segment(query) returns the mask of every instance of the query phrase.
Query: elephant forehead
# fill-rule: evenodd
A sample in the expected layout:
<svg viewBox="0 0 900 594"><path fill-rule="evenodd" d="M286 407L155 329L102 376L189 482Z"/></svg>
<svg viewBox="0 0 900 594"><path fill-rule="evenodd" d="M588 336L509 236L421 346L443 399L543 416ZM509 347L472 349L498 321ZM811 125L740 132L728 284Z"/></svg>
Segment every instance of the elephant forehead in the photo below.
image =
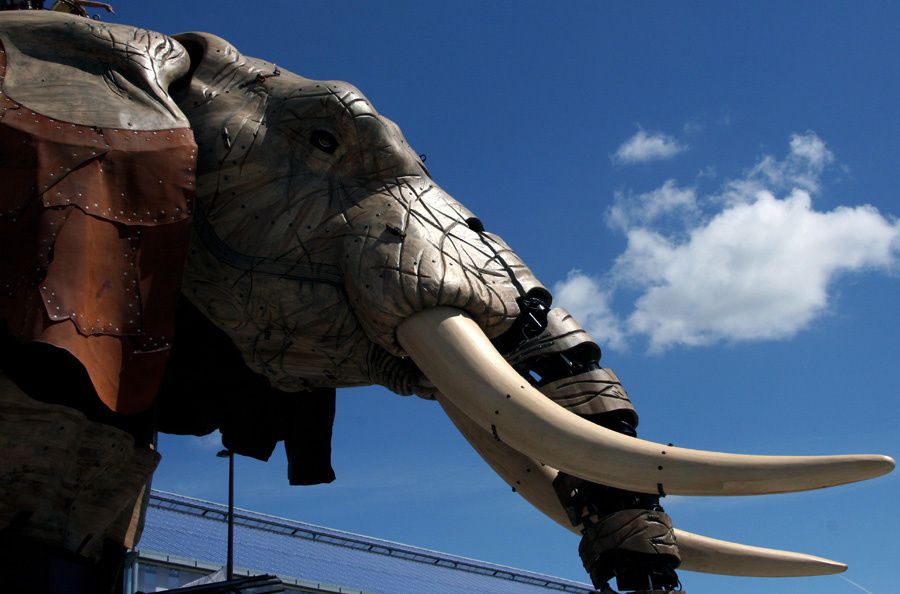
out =
<svg viewBox="0 0 900 594"><path fill-rule="evenodd" d="M341 105L352 118L361 118L368 117L377 118L378 114L371 102L356 88L351 84L340 81L308 81L309 87L301 92L301 96L321 96L333 99Z"/></svg>
<svg viewBox="0 0 900 594"><path fill-rule="evenodd" d="M234 94L253 100L261 96L266 100L262 103L269 112L269 119L276 112L305 115L305 110L318 110L319 117L345 118L352 120L363 118L380 119L379 114L367 97L356 87L348 82L336 80L313 80L283 69L272 63L255 58L243 57L233 65L235 73L228 87L218 87L217 101L225 88L230 96Z"/></svg>
<svg viewBox="0 0 900 594"><path fill-rule="evenodd" d="M340 141L354 144L356 149L377 158L389 155L402 159L410 156L414 161L419 157L413 152L399 126L388 118L378 113L374 106L362 92L350 83L332 80L323 81L311 80L292 73L279 71L280 75L267 83L267 110L266 121L269 128L283 128L290 134L292 123L311 128L322 126L330 131L349 133Z"/></svg>
<svg viewBox="0 0 900 594"><path fill-rule="evenodd" d="M405 137L398 125L378 112L366 96L351 84L340 81L315 81L292 75L294 79L279 77L278 86L271 91L279 99L270 106L271 112L269 116L270 126L286 125L285 119L305 122L311 127L323 126L334 131L349 133L343 140L355 144L357 149L370 152L374 155L407 151L411 150Z"/></svg>

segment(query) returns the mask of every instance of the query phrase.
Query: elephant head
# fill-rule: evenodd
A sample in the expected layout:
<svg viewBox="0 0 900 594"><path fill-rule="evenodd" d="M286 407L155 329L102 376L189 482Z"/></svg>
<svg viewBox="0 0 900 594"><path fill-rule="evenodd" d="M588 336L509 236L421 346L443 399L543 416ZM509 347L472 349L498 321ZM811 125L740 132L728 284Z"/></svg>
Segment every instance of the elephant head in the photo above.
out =
<svg viewBox="0 0 900 594"><path fill-rule="evenodd" d="M477 217L439 187L397 126L379 113L359 90L344 82L310 80L282 70L271 63L243 56L226 41L203 33L176 36L192 56L189 83L173 93L191 123L199 148L194 235L182 292L237 345L248 365L282 388L291 390L379 383L397 392L437 397L462 432L509 482L526 486L519 491L553 517L562 508L549 497L547 468L554 467L591 481L638 492L695 495L757 494L818 488L877 476L892 469L891 460L879 456L769 457L704 452L646 442L594 425L540 394L534 387L547 388L532 373L549 354L562 353L596 363L600 350L573 319L560 310L547 311L552 297L503 240L487 231ZM840 566L814 558L746 548L680 533L688 567L732 573L781 575L829 572ZM620 389L613 373L598 377L596 369L584 371L608 393ZM624 391L613 395L627 403Z"/></svg>
<svg viewBox="0 0 900 594"><path fill-rule="evenodd" d="M529 294L549 295L501 239L484 230L477 217L433 182L427 168L393 122L378 114L361 92L345 82L307 80L260 60L245 58L223 40L211 36L183 35L178 40L198 56L189 89L178 102L192 123L199 148L196 231L184 282L184 293L239 346L248 364L286 389L380 383L404 394L418 388L422 378L407 361L396 332L405 318L434 307L453 307L465 312L491 337L507 330L520 311L517 301Z"/></svg>

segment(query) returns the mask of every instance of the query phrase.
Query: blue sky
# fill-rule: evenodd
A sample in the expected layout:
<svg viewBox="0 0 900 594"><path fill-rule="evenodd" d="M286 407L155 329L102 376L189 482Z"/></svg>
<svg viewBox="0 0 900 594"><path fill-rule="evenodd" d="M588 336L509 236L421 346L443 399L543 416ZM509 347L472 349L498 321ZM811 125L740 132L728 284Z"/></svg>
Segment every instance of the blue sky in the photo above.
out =
<svg viewBox="0 0 900 594"><path fill-rule="evenodd" d="M380 112L397 121L439 182L513 246L549 288L602 340L605 363L619 374L641 413L641 436L691 447L770 454L900 453L900 316L897 311L900 246L897 158L900 153L900 78L898 72L900 6L889 2L689 3L385 2L120 2L116 20L171 33L199 29L222 35L244 52L311 78L348 80L365 92ZM574 538L525 505L482 463L433 404L370 387L340 392L334 442L335 484L308 488L287 487L284 460L238 462L237 503L243 507L584 581ZM814 493L750 498L670 498L665 502L678 527L716 537L818 554L851 564L845 576L790 580L754 580L683 573L688 592L820 593L890 592L894 583L900 478L896 476ZM225 468L213 440L163 437L155 487L219 501L225 498Z"/></svg>

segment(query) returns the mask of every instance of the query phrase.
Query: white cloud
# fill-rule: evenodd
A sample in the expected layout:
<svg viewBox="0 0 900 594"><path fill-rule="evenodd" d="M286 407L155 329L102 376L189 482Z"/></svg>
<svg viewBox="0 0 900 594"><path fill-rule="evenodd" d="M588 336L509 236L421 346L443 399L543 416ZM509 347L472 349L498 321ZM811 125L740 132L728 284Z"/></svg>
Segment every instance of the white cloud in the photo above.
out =
<svg viewBox="0 0 900 594"><path fill-rule="evenodd" d="M717 169L715 165L710 165L701 169L695 176L697 180L704 179L715 179L717 176Z"/></svg>
<svg viewBox="0 0 900 594"><path fill-rule="evenodd" d="M843 207L827 212L814 211L809 193L798 189L782 200L767 192L760 193L754 202L728 207L704 225L693 230L686 241L678 244L643 228L629 232L627 249L616 262L616 272L644 289L626 323L630 332L648 335L652 350L661 350L676 344L703 345L723 340L761 340L791 337L827 309L829 287L841 273L866 269L890 269L896 260L900 224L888 221L871 206Z"/></svg>
<svg viewBox="0 0 900 594"><path fill-rule="evenodd" d="M817 171L821 172L824 167L834 161L834 156L821 139L813 131L807 131L804 135L793 134L790 139L790 153L791 157L804 160Z"/></svg>
<svg viewBox="0 0 900 594"><path fill-rule="evenodd" d="M820 188L822 174L836 158L815 132L791 135L788 155L783 159L765 155L739 179L729 180L716 193L702 197L670 180L655 190L635 196L619 194L608 214L608 224L625 232L628 246L602 280L574 271L555 288L568 296L559 300L591 330L609 337L609 347L623 347L629 337L647 336L651 350L659 351L677 345L707 345L722 341L757 341L792 337L829 309L831 288L842 274L867 270L894 271L900 260L900 221L883 215L871 206L839 207L829 211L815 210L812 197ZM609 305L616 290L627 287L638 291L632 310L619 318Z"/></svg>
<svg viewBox="0 0 900 594"><path fill-rule="evenodd" d="M660 188L635 196L617 192L614 204L608 211L607 221L612 227L626 230L633 227L647 225L665 216L687 216L695 212L697 208L695 190L691 188L679 188L674 180L669 179Z"/></svg>
<svg viewBox="0 0 900 594"><path fill-rule="evenodd" d="M673 137L660 133L648 133L641 129L635 134L619 146L613 157L613 161L624 164L630 164L649 161L668 159L686 150L687 146L680 143Z"/></svg>
<svg viewBox="0 0 900 594"><path fill-rule="evenodd" d="M608 346L620 350L625 348L625 337L619 321L610 308L610 293L601 288L601 283L577 270L572 270L566 279L555 284L553 291L554 305L565 309L572 314L602 347Z"/></svg>
<svg viewBox="0 0 900 594"><path fill-rule="evenodd" d="M780 160L770 155L765 155L750 169L746 172L744 177L727 182L719 198L728 203L752 201L759 192L766 191L774 192L791 190L797 188L814 193L820 191L820 179L826 168L834 162L834 156L821 139L812 130L802 134L793 134L790 138L790 151L785 159Z"/></svg>

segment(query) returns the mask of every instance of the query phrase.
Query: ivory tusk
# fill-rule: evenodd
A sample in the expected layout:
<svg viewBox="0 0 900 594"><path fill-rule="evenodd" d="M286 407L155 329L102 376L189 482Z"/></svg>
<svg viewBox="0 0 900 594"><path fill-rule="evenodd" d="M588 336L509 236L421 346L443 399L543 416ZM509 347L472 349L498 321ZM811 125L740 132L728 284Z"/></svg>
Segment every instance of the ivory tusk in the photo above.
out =
<svg viewBox="0 0 900 594"><path fill-rule="evenodd" d="M826 575L843 572L848 568L845 564L806 554L750 546L711 538L676 529L675 534L682 560L681 569L692 571L738 576L761 577L793 577ZM495 439L460 411L442 394L437 399L453 423L485 461L520 495L540 511L565 528L580 535L578 528L571 525L552 487L557 470L537 462Z"/></svg>
<svg viewBox="0 0 900 594"><path fill-rule="evenodd" d="M846 564L812 555L753 546L720 540L675 529L675 536L682 558L682 568L692 571L737 576L760 577L802 577L842 573L848 569Z"/></svg>
<svg viewBox="0 0 900 594"><path fill-rule="evenodd" d="M895 464L891 458L878 455L812 456L761 456L709 452L668 446L626 436L595 425L573 414L544 397L507 364L475 322L460 310L441 307L420 312L405 320L396 331L399 342L422 371L446 398L486 431L528 456L587 480L636 492L688 495L746 495L789 492L821 488L873 478L890 472Z"/></svg>

